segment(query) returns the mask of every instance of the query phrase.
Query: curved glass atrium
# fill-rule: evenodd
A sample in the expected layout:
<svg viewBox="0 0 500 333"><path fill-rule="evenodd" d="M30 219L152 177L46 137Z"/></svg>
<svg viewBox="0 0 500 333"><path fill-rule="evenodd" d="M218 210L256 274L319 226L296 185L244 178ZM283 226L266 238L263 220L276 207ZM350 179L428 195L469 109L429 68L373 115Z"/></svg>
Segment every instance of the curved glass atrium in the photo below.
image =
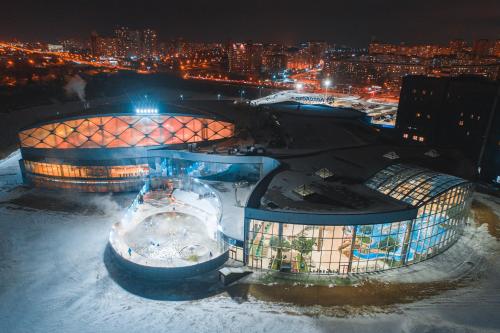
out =
<svg viewBox="0 0 500 333"><path fill-rule="evenodd" d="M415 219L384 223L370 223L368 214L364 225L309 225L250 219L248 227L247 244L248 265L257 268L270 269L294 273L338 274L357 273L381 271L422 261L443 251L455 242L461 233L466 220L472 192L472 185L462 179L421 168L400 164L395 164L380 171L364 183L367 187L409 204L418 210Z"/></svg>

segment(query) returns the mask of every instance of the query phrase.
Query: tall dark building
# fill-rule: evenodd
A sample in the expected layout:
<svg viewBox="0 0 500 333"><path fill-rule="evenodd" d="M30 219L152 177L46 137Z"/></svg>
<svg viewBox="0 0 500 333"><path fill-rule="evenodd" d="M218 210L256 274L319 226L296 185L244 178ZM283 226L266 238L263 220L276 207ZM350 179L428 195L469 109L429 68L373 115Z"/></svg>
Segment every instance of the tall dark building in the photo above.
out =
<svg viewBox="0 0 500 333"><path fill-rule="evenodd" d="M279 53L281 54L270 54L263 57L263 61L265 70L267 73L274 74L281 72L282 72L287 69L287 56L284 54Z"/></svg>
<svg viewBox="0 0 500 333"><path fill-rule="evenodd" d="M401 138L404 143L426 145L437 148L454 148L460 151L477 166L477 174L485 181L500 181L500 125L500 85L498 81L492 81L479 77L458 77L440 78L421 76L406 76L403 81L400 98L396 127Z"/></svg>
<svg viewBox="0 0 500 333"><path fill-rule="evenodd" d="M158 55L157 38L157 32L154 30L150 29L146 29L141 33L143 34L142 39L143 39L142 48L142 53L143 57L147 58L151 58L156 56Z"/></svg>
<svg viewBox="0 0 500 333"><path fill-rule="evenodd" d="M131 30L126 27L121 27L115 30L115 35L118 40L118 53L119 57L123 58L128 57L139 57L141 52L142 47L141 36L141 32L138 30Z"/></svg>
<svg viewBox="0 0 500 333"><path fill-rule="evenodd" d="M475 56L480 57L484 57L489 55L493 55L494 42L487 39L477 39L479 40L474 40L472 48L472 52Z"/></svg>
<svg viewBox="0 0 500 333"><path fill-rule="evenodd" d="M260 73L262 65L262 54L263 48L262 44L257 44L250 42L245 43L233 43L229 44L227 52L228 56L228 64L229 72L235 73L246 74L253 74L257 75Z"/></svg>
<svg viewBox="0 0 500 333"><path fill-rule="evenodd" d="M94 57L115 57L119 56L119 39L112 37L107 37L99 36L95 31L91 33L91 52Z"/></svg>
<svg viewBox="0 0 500 333"><path fill-rule="evenodd" d="M94 57L98 56L98 41L97 43L98 36L97 32L93 31L91 34L90 39L91 53Z"/></svg>

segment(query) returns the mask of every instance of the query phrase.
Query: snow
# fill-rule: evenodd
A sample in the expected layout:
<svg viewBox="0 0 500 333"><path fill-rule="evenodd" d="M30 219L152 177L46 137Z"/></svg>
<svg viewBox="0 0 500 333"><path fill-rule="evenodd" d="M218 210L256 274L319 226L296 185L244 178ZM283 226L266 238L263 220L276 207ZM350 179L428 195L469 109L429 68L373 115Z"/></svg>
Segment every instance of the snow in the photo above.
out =
<svg viewBox="0 0 500 333"><path fill-rule="evenodd" d="M168 198L167 192L161 191L150 192L151 196L145 195L143 204L129 207L120 222L113 225L109 239L111 245L116 252L126 260L145 266L154 267L171 267L190 266L210 259L221 254L221 249L217 240L217 231L218 203L212 198L200 198L198 193L175 189L172 195L174 200ZM198 256L196 260L189 258L190 254Z"/></svg>
<svg viewBox="0 0 500 333"><path fill-rule="evenodd" d="M131 195L114 196L58 193L20 187L17 166L18 152L0 163L0 332L83 332L149 332L288 332L344 332L499 332L500 325L500 285L499 242L488 235L483 227L468 229L467 234L477 231L477 239L464 239L465 250L457 253L462 256L468 248L475 253L461 261L473 260L473 266L479 268L477 274L459 273L469 281L463 286L405 304L396 304L391 307L303 307L277 302L264 302L250 295L246 298L232 296L215 285L207 295L196 293L199 283L190 284L186 280L178 285L167 284L156 288L148 286L140 288L141 281L131 281L138 288L132 292L126 276L116 272L108 261L106 247L111 226L121 219L123 212L133 199ZM420 281L422 274L410 273L421 264L399 271L402 277L407 274L412 281ZM32 200L27 198L40 198L40 202L55 201L54 205L42 207ZM487 204L499 211L499 204L489 200ZM454 275L452 273L430 278L437 280ZM436 273L443 263L436 260ZM396 279L397 271L386 279ZM444 254L453 255L453 247ZM155 292L166 297L154 297ZM433 259L424 264L432 266ZM481 197L482 203L489 199Z"/></svg>
<svg viewBox="0 0 500 333"><path fill-rule="evenodd" d="M235 190L232 185L234 183L224 182L206 182L212 186L219 196L222 204L222 209L221 224L223 233L231 238L243 241L244 237L244 208L243 206L246 202L250 194L254 187L253 185L246 187L237 189L237 197L235 197Z"/></svg>

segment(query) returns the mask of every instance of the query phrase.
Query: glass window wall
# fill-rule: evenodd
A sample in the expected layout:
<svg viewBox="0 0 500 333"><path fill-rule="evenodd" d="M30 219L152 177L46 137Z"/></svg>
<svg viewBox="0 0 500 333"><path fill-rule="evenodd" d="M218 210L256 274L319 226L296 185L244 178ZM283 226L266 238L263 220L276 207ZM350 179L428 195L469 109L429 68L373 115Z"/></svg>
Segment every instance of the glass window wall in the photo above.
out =
<svg viewBox="0 0 500 333"><path fill-rule="evenodd" d="M471 184L463 183L448 190L420 207L416 219L391 223L337 226L292 224L258 220L250 220L247 239L247 257L248 265L255 268L269 269L295 273L338 274L371 272L380 271L421 261L433 256L445 250L458 238L464 227L471 198Z"/></svg>

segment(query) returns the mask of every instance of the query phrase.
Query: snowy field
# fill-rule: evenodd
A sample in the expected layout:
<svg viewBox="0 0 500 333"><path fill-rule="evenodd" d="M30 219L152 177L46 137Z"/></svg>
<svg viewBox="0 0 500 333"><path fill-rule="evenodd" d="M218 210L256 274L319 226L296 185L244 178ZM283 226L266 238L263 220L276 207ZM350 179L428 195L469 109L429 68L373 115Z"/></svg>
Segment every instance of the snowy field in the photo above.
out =
<svg viewBox="0 0 500 333"><path fill-rule="evenodd" d="M271 283L263 288L250 285L225 290L217 282L214 273L198 279L156 284L135 280L115 266L107 248L108 235L112 224L119 221L124 211L136 194L109 196L104 195L64 194L25 188L19 185L18 154L0 162L0 332L149 332L301 332L500 332L500 243L499 200L478 195L477 218L485 223L480 226L472 221L460 243L436 258L409 268L371 276L370 281L352 286L331 285L318 289L310 287L310 298L323 305L326 297L338 298L337 303L325 306L304 305L305 297L274 299L275 295L300 295L307 287ZM445 259L453 263L446 266Z"/></svg>

